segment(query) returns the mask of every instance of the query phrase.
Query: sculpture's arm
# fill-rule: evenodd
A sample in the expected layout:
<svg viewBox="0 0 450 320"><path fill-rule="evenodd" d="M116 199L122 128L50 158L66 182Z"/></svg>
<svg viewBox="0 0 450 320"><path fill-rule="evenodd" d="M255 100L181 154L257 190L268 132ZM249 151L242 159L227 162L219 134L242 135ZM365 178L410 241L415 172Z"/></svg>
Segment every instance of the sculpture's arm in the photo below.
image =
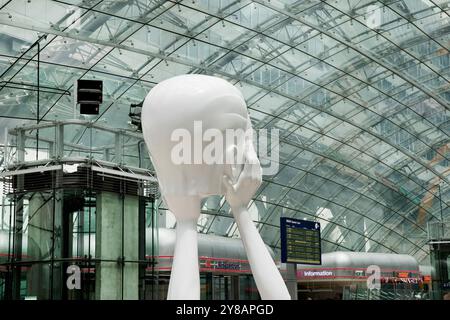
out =
<svg viewBox="0 0 450 320"><path fill-rule="evenodd" d="M176 233L176 238L172 268L167 299L170 300L200 300L200 284L198 258L197 227L197 221L193 219L188 219L186 220L177 220Z"/></svg>
<svg viewBox="0 0 450 320"><path fill-rule="evenodd" d="M235 184L229 177L224 176L224 184L227 191L226 198L229 203L244 245L255 282L262 299L267 300L289 300L290 296L283 279L275 264L247 210L247 206L253 195L259 187L261 183L261 168L257 159L251 159L251 163L247 161Z"/></svg>
<svg viewBox="0 0 450 320"><path fill-rule="evenodd" d="M254 279L262 299L265 300L275 300L279 299L284 300L290 300L290 296L283 279L261 237L246 208L244 207L241 207L232 209L247 255Z"/></svg>
<svg viewBox="0 0 450 320"><path fill-rule="evenodd" d="M166 197L166 201L170 203L169 207L177 219L176 230L176 237L172 267L167 298L169 300L200 300L200 283L198 257L197 222L200 212L200 200L196 197Z"/></svg>

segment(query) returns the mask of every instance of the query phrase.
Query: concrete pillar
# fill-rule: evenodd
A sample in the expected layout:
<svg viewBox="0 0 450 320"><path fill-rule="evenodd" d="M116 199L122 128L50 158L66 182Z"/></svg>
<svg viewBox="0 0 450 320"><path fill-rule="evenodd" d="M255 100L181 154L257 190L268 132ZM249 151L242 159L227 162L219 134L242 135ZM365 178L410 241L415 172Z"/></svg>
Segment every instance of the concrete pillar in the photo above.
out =
<svg viewBox="0 0 450 320"><path fill-rule="evenodd" d="M22 258L23 251L22 242L24 211L24 196L23 192L24 182L24 176L18 174L16 184L17 182L14 210L14 235L13 260L18 263ZM12 272L12 278L8 277L7 285L8 291L12 293L8 298L16 299L20 299L21 291L21 266L14 266ZM25 134L23 130L17 130L17 148L16 157L18 163L22 163L24 161L25 149Z"/></svg>
<svg viewBox="0 0 450 320"><path fill-rule="evenodd" d="M28 210L28 247L27 258L34 261L39 260L50 260L52 252L53 207L52 194L47 194L35 193L29 201ZM50 299L50 265L47 263L35 263L27 273L27 295L37 297L37 299Z"/></svg>
<svg viewBox="0 0 450 320"><path fill-rule="evenodd" d="M63 190L61 189L54 192L52 202L53 200L54 214L54 219L53 223L54 231L52 235L54 238L52 245L53 245L53 259L57 260L63 258L63 247L62 226L63 204ZM62 286L66 286L65 278L66 274L65 273L66 270L63 270L64 264L60 261L55 261L51 269L51 284L52 288L50 293L51 295L50 299L62 299Z"/></svg>
<svg viewBox="0 0 450 320"><path fill-rule="evenodd" d="M125 214L124 221L125 221L124 228L125 233L124 252L125 260L138 261L139 259L139 200L137 196L125 196L124 201ZM124 267L124 300L135 300L139 299L139 292L138 288L139 284L139 263L126 263Z"/></svg>
<svg viewBox="0 0 450 320"><path fill-rule="evenodd" d="M240 281L239 276L232 276L232 295L231 300L240 300Z"/></svg>
<svg viewBox="0 0 450 320"><path fill-rule="evenodd" d="M100 262L96 264L96 287L95 291L96 299L105 300L138 299L138 277L139 265L136 263L126 262L122 264L118 262L123 256L123 260L132 260L137 261L139 257L139 235L138 228L139 214L138 216L139 204L138 197L125 195L123 198L120 194L108 192L98 192L97 197L96 224L96 259L113 260L110 262Z"/></svg>
<svg viewBox="0 0 450 320"><path fill-rule="evenodd" d="M296 272L297 274L297 264L293 263L286 263L287 272L286 277L286 285L287 287L292 300L298 300L297 279Z"/></svg>

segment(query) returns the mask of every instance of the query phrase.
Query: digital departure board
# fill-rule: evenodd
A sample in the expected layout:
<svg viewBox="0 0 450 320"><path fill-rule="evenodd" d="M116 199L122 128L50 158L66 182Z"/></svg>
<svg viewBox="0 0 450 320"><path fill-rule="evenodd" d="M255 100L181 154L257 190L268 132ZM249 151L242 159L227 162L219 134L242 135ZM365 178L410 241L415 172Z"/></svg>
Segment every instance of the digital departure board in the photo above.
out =
<svg viewBox="0 0 450 320"><path fill-rule="evenodd" d="M281 263L292 263L318 265L321 265L321 248L320 227L320 223L283 217L280 220L281 250Z"/></svg>

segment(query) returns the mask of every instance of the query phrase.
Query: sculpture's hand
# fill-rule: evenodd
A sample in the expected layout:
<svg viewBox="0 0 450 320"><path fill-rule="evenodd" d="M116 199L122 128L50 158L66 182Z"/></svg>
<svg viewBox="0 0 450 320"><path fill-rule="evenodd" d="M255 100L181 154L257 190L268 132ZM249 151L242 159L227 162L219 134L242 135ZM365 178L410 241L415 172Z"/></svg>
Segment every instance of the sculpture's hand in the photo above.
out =
<svg viewBox="0 0 450 320"><path fill-rule="evenodd" d="M234 182L228 176L224 176L223 182L226 188L226 192L225 196L230 206L242 239L252 273L259 292L263 300L272 299L284 299L289 300L290 296L282 277L275 264L247 210L248 204L262 182L262 171L255 152L251 152L253 147L251 144L245 154L246 160L242 170L237 177L237 169L232 169L232 174L235 179Z"/></svg>
<svg viewBox="0 0 450 320"><path fill-rule="evenodd" d="M253 145L248 145L245 152L245 162L242 169L239 171L234 165L232 168L233 177L224 176L223 180L226 190L225 197L231 208L234 214L236 212L241 208L246 209L250 201L262 183L262 170L258 159L255 152L252 152Z"/></svg>

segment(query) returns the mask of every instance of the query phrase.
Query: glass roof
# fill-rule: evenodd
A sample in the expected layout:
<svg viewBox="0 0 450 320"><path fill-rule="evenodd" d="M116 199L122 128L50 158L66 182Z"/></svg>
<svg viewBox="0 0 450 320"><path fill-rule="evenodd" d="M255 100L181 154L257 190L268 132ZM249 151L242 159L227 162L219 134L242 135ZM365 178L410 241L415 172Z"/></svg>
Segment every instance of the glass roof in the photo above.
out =
<svg viewBox="0 0 450 320"><path fill-rule="evenodd" d="M104 102L97 120L109 126L128 128L130 103L139 103L156 83L175 75L193 73L214 75L227 79L241 90L245 97L254 128L280 129L280 160L278 174L265 177L250 210L265 241L277 251L279 247L279 216L286 216L321 221L324 252L339 250L408 253L423 261L428 255L426 222L450 217L449 143L450 123L450 0L375 1L371 0L332 1L256 0L204 0L174 1L140 0L117 1L95 0L0 0L0 122L3 128L36 121L37 61L40 48L40 121L73 118L73 97L70 93L76 79L101 79L104 83ZM218 197L212 197L204 205L199 230L233 237L239 235L226 203ZM31 46L40 38L39 45Z"/></svg>

